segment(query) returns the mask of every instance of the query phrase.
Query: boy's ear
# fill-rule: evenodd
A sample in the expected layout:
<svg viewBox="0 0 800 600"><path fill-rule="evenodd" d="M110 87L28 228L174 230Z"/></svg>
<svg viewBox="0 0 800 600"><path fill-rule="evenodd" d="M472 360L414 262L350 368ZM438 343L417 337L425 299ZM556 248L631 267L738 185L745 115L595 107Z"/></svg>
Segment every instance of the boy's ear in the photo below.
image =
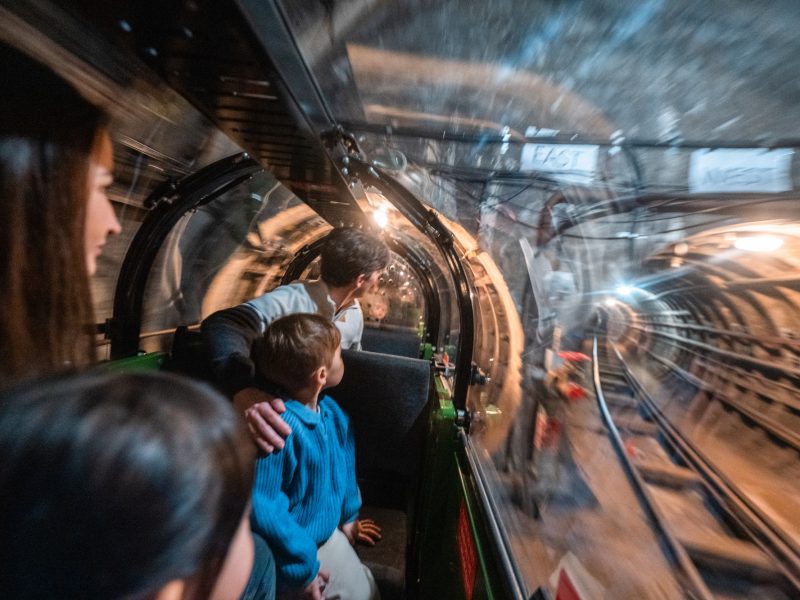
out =
<svg viewBox="0 0 800 600"><path fill-rule="evenodd" d="M328 368L325 366L320 366L313 372L312 377L312 381L316 384L323 385L327 382L328 372Z"/></svg>
<svg viewBox="0 0 800 600"><path fill-rule="evenodd" d="M359 274L355 280L356 288L357 289L361 288L365 283L367 280L367 275L365 274Z"/></svg>

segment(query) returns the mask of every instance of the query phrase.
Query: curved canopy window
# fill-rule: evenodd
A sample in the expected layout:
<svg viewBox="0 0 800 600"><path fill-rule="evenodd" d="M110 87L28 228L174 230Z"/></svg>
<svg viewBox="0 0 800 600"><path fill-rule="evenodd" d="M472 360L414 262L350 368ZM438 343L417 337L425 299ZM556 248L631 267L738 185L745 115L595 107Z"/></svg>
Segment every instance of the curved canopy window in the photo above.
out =
<svg viewBox="0 0 800 600"><path fill-rule="evenodd" d="M283 271L298 250L314 238L325 224L316 214L267 173L262 171L184 216L173 229L162 246L149 275L142 318L142 336L146 349L163 349L174 328L181 325L196 325L211 312L237 304L267 291L279 282Z"/></svg>
<svg viewBox="0 0 800 600"><path fill-rule="evenodd" d="M356 137L364 153L437 212L463 237L476 319L474 360L490 380L469 390L468 406L476 415L470 434L528 594L541 587L555 591L553 576L564 563L581 574L592 597L683 597L684 583L671 566L607 436L593 398L591 372L584 364L570 377L589 392L584 399L570 403L553 401L547 377L559 350L591 352L589 341L600 326L666 416L692 440L795 540L800 488L781 469L797 474L800 463L792 443L800 378L797 325L800 315L797 254L800 117L798 86L800 6L787 0L756 7L749 3L636 1L572 2L528 1L448 2L281 3L302 53L334 118ZM789 432L780 444L744 416L761 413ZM630 453L654 451L634 444Z"/></svg>

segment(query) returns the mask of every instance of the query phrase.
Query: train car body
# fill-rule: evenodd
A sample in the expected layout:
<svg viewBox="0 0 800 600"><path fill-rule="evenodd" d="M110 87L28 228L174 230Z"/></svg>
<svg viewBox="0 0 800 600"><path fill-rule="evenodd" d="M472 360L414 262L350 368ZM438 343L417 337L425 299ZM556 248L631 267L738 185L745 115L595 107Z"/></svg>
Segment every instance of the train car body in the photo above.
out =
<svg viewBox="0 0 800 600"><path fill-rule="evenodd" d="M364 559L378 565L385 598L494 598L796 598L800 587L800 205L798 195L800 5L788 0L757 7L747 2L400 1L201 0L120 2L17 0L0 5L0 38L43 61L112 114L117 178L111 193L124 233L110 241L93 283L99 345L112 368L168 368L203 378L205 357L196 330L204 317L291 281L318 275L319 240L333 227L358 226L382 233L393 260L376 290L363 299L365 352L346 355L347 373L339 397L359 428L359 477L376 516L396 538Z"/></svg>

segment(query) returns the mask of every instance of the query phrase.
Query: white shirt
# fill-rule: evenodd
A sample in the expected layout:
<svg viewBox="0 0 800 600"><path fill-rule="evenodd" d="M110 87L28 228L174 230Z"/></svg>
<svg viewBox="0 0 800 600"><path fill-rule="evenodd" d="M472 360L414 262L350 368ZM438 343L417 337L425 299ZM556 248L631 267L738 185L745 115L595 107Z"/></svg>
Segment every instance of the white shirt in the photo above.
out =
<svg viewBox="0 0 800 600"><path fill-rule="evenodd" d="M244 303L257 313L261 320L261 333L263 333L272 321L287 315L301 313L314 313L330 319L341 332L341 348L361 350L361 339L363 331L363 314L359 303L356 299L348 306L336 312L336 304L330 296L328 285L322 279L312 281L300 281L281 286L265 294Z"/></svg>

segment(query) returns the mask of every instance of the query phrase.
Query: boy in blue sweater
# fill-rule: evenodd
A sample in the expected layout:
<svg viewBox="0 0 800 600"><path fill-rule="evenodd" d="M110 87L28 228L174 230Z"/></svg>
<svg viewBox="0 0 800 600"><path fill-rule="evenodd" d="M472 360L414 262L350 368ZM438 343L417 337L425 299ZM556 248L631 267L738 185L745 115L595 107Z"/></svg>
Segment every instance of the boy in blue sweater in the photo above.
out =
<svg viewBox="0 0 800 600"><path fill-rule="evenodd" d="M287 393L285 419L292 429L283 449L257 458L251 522L254 530L266 539L275 556L279 589L278 595L296 594L312 600L327 598L362 600L379 600L379 595L372 574L360 561L352 546L356 539L379 539L379 530L371 523L357 519L362 499L356 482L353 434L348 417L330 397L319 394L323 389L337 385L343 376L339 331L327 318L310 314L294 314L274 321L255 345L253 353L254 362L261 377L284 388Z"/></svg>

